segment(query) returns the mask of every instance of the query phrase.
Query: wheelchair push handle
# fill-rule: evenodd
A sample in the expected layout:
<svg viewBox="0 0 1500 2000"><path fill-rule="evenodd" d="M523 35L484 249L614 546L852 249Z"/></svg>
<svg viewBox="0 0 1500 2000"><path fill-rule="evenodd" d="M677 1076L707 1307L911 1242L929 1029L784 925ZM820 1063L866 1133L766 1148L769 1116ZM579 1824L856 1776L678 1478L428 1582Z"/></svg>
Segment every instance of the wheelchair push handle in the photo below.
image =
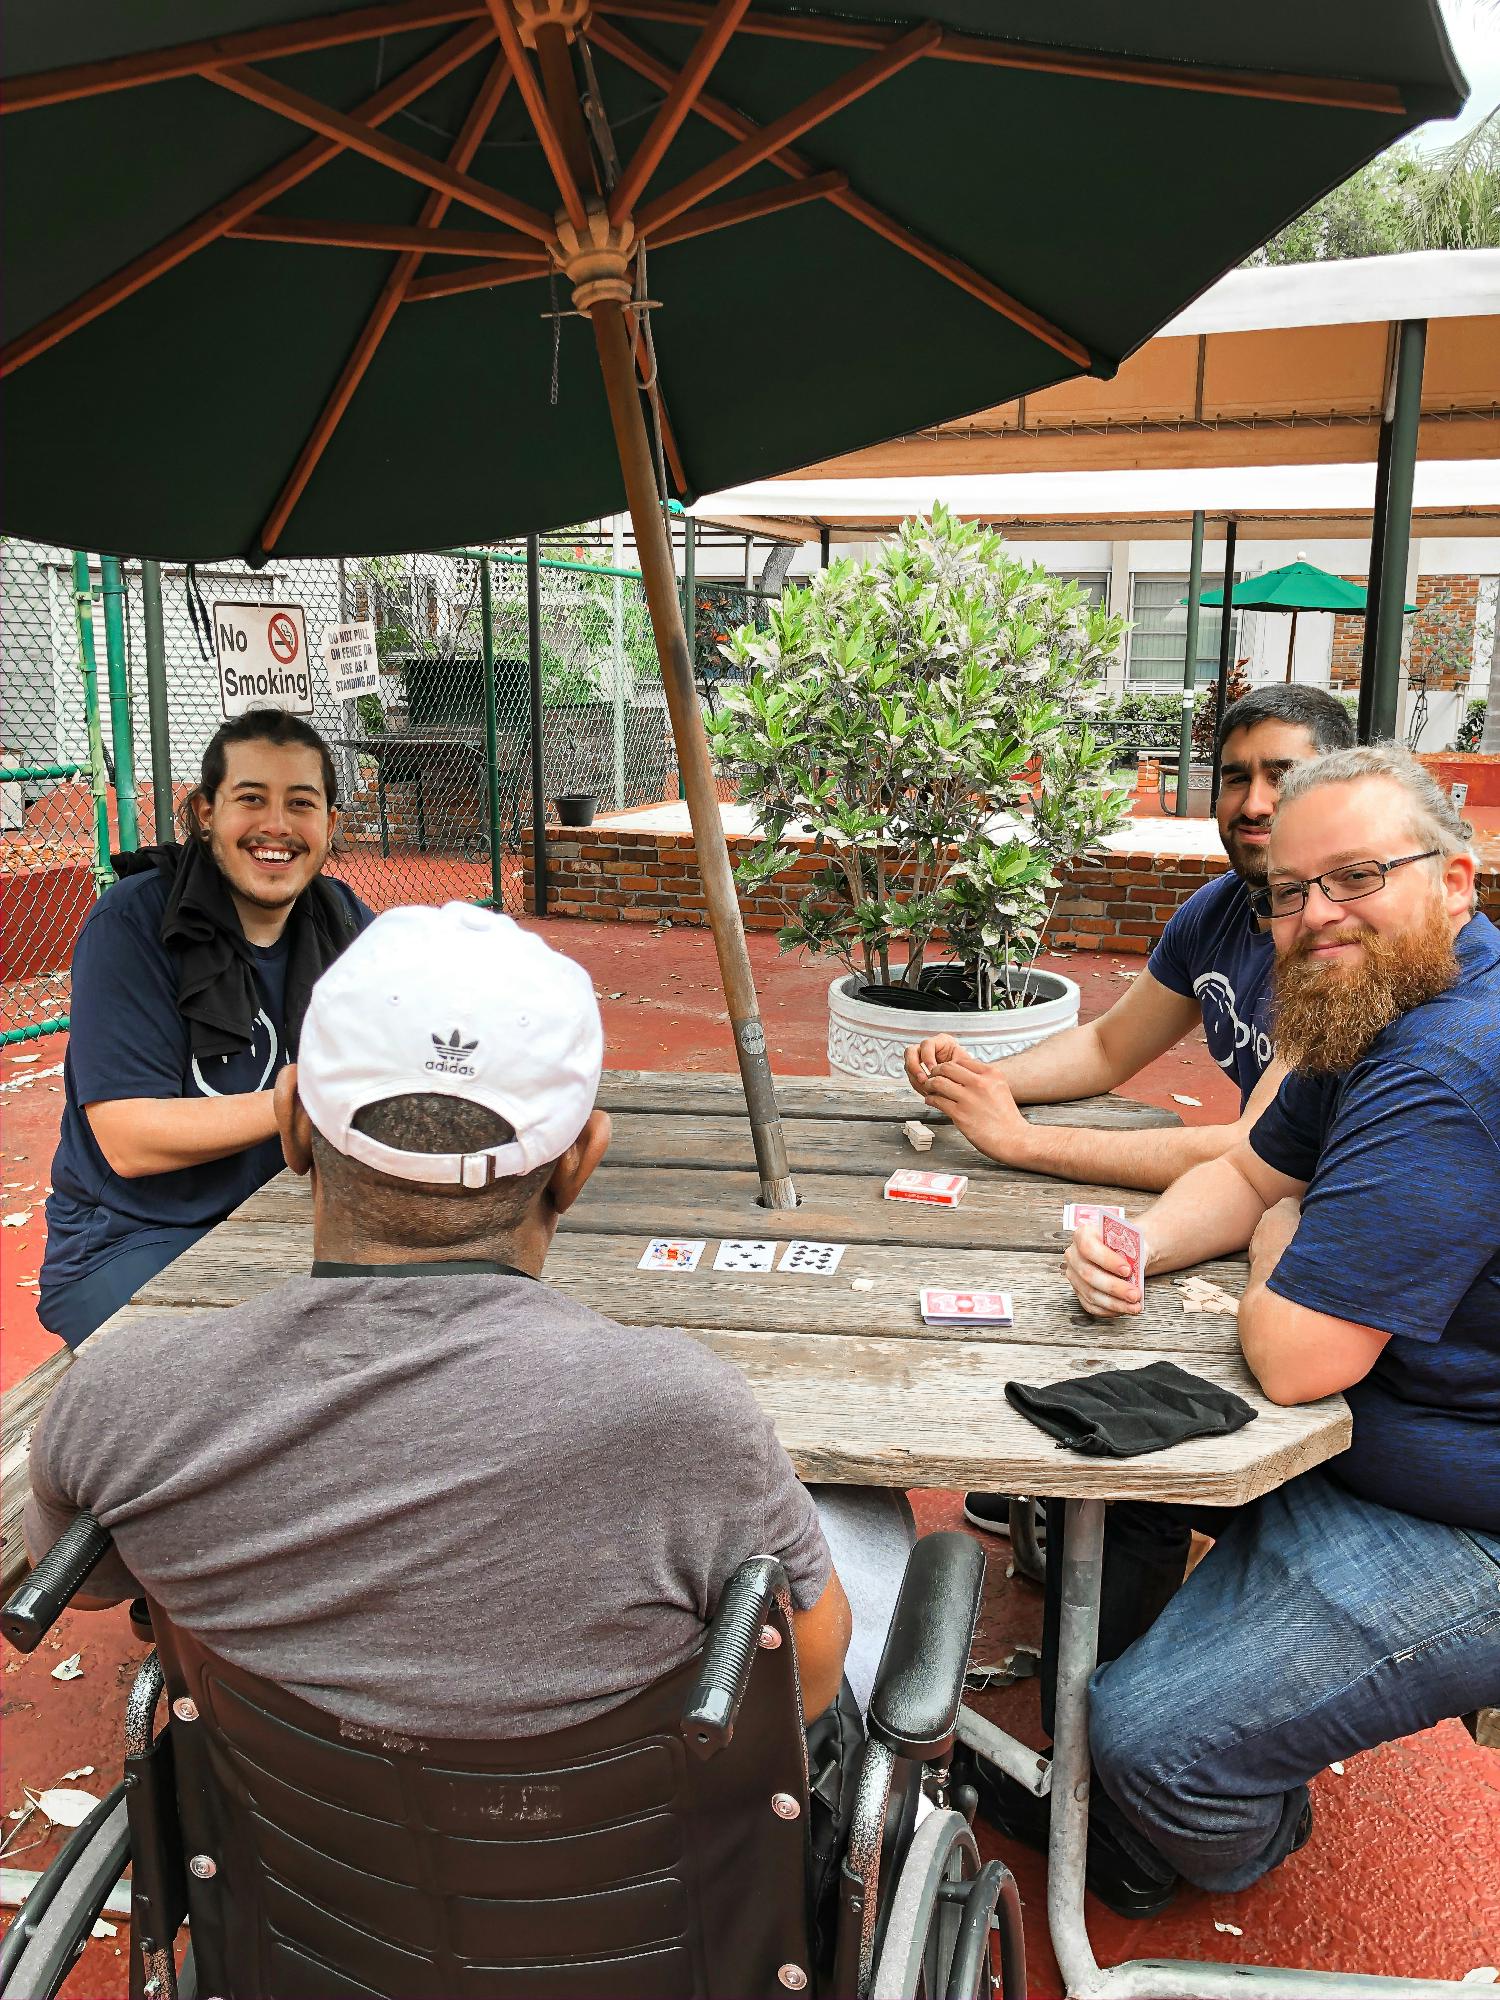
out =
<svg viewBox="0 0 1500 2000"><path fill-rule="evenodd" d="M773 1557L754 1557L742 1564L726 1587L707 1634L699 1677L688 1697L680 1727L687 1744L700 1758L708 1759L726 1747L731 1740L767 1616L775 1599L785 1596L789 1587L783 1566Z"/></svg>
<svg viewBox="0 0 1500 2000"><path fill-rule="evenodd" d="M78 1513L0 1610L0 1632L19 1653L32 1652L111 1546L111 1536L87 1509Z"/></svg>

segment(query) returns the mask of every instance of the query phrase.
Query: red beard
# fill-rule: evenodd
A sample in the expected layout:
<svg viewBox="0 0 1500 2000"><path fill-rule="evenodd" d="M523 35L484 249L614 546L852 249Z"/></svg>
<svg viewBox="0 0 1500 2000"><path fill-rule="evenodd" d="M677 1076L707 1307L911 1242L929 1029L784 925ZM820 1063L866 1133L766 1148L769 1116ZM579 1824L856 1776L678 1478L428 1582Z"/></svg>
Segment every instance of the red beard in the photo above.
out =
<svg viewBox="0 0 1500 2000"><path fill-rule="evenodd" d="M1343 1073L1360 1060L1376 1037L1396 1019L1447 990L1458 975L1451 922L1441 900L1434 898L1422 920L1402 932L1387 934L1364 928L1352 934L1364 950L1361 960L1353 966L1321 965L1307 956L1311 942L1330 942L1330 934L1303 942L1275 966L1273 1035L1275 1049L1292 1070L1307 1073Z"/></svg>

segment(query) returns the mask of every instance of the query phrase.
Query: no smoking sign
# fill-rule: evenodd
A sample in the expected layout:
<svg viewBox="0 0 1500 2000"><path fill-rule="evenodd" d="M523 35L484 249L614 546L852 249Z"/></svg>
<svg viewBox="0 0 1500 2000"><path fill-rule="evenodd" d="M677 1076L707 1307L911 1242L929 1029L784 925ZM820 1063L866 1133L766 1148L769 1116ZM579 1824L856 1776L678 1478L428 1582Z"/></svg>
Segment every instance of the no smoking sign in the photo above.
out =
<svg viewBox="0 0 1500 2000"><path fill-rule="evenodd" d="M211 606L219 671L221 712L227 720L253 707L274 706L300 714L312 714L314 703L303 606L287 604L255 604L221 600Z"/></svg>

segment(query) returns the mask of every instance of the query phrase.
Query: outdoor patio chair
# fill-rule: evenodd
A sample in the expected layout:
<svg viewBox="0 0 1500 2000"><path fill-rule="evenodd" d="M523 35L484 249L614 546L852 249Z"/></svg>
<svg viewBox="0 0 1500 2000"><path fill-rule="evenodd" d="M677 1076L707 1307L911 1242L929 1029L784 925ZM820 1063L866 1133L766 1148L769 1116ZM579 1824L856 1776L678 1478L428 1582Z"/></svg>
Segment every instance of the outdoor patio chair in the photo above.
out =
<svg viewBox="0 0 1500 2000"><path fill-rule="evenodd" d="M782 1995L982 2000L993 1992L991 1932L999 1930L1005 2000L1023 2000L1024 1960L1019 1895L1002 1862L980 1863L968 1818L948 1801L947 1770L985 1567L981 1550L962 1534L932 1534L912 1551L875 1688L821 1944L812 1893L808 1767L786 1575L772 1558L750 1559L729 1582L698 1659L601 1717L552 1735L485 1742L438 1741L348 1724L218 1657L151 1605L156 1642L127 1701L125 1775L42 1876L0 1949L0 1996L46 2000L59 1991L108 1893L130 1861L132 2000L273 2000L543 2000ZM24 1651L34 1648L109 1541L87 1514L81 1514L0 1614L0 1630ZM191 1938L176 1970L184 1918ZM152 1734L163 1690L168 1714Z"/></svg>

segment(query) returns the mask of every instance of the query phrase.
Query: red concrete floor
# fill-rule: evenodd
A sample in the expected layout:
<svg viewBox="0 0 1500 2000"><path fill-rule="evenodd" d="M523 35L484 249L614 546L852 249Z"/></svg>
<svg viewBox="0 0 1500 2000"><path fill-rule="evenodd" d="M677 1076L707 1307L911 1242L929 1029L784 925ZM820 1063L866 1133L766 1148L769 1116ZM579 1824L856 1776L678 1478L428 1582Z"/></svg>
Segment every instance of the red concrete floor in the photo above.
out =
<svg viewBox="0 0 1500 2000"><path fill-rule="evenodd" d="M1148 1923L1129 1924L1089 1903L1095 1950L1105 1964L1130 1956L1170 1956L1446 1977L1500 1962L1500 1756L1476 1748L1456 1722L1357 1758L1315 1783L1316 1831L1309 1846L1256 1888L1233 1898L1183 1891L1169 1910ZM97 1768L76 1783L103 1791L117 1768L126 1687L143 1652L119 1609L105 1614L68 1614L35 1658L6 1658L0 1688L0 1814L18 1810L25 1786L42 1789L83 1764ZM734 1066L711 943L703 930L546 920L533 926L589 968L601 998L610 1067L722 1071ZM42 1248L42 1205L59 1109L64 1036L6 1051L0 1065L0 1121L5 1213L33 1210L25 1225L0 1232L0 1378L8 1388L54 1348L35 1320L34 1280ZM774 1065L783 1074L826 1074L824 998L832 967L779 953L773 937L749 939ZM1134 1080L1129 1095L1178 1110L1189 1123L1232 1118L1236 1096L1195 1035ZM986 1537L990 1569L976 1658L995 1661L1040 1635L1040 1592L1004 1575L1009 1544ZM1015 1869L1025 1903L1031 1991L1042 2000L1062 1990L1046 1936L1043 1862L980 1831L983 1852L1001 1854ZM1042 960L1079 981L1086 1019L1110 1005L1145 961L1124 956L1080 954ZM66 1989L71 2000L124 2000L126 1925L116 1937L91 1943ZM978 1704L1029 1741L1042 1743L1034 1683L1024 1682ZM927 1492L914 1497L922 1530L960 1525L959 1496ZM44 1865L57 1840L28 1849L33 1821L4 1858L22 1868ZM82 1678L58 1684L50 1670L74 1650L81 1653Z"/></svg>

